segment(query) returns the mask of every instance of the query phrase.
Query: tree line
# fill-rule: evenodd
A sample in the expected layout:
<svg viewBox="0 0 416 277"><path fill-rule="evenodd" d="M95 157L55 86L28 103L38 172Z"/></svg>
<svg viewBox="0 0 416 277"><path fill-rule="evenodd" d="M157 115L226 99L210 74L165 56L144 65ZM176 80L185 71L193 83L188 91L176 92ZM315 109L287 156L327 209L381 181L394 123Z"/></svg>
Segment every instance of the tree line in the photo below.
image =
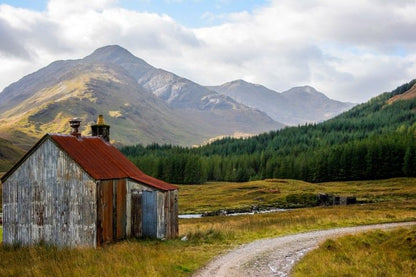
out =
<svg viewBox="0 0 416 277"><path fill-rule="evenodd" d="M387 104L386 100L393 96L407 91L416 81L412 81L389 93L383 94L342 114L335 118L319 124L311 124L295 127L290 127L244 139L225 138L200 147L194 148L154 144L146 146L138 145L124 147L120 150L147 174L173 183L190 184L203 183L207 181L244 181L271 178L290 178L316 182L342 180L379 179L404 176L416 176L416 101L412 99Z"/></svg>

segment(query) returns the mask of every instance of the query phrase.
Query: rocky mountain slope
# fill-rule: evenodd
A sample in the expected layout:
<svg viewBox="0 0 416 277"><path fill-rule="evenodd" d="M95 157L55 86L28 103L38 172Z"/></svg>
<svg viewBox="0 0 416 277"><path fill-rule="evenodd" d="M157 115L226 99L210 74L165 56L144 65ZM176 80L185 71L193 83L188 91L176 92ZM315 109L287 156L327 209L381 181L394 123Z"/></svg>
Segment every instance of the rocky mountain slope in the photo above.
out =
<svg viewBox="0 0 416 277"><path fill-rule="evenodd" d="M263 86L250 83L241 80L231 81L220 86L212 86L208 88L226 96L228 96L243 104L260 110L266 113L275 120L288 125L294 125L303 124L307 122L320 122L333 117L353 107L356 104L350 103L346 103L330 99L310 86L296 87L281 93L271 90Z"/></svg>
<svg viewBox="0 0 416 277"><path fill-rule="evenodd" d="M211 91L197 84L168 72L153 67L119 46L108 46L99 49L83 59L62 61L57 61L23 78L7 87L0 95L0 137L5 138L22 147L27 149L46 132L70 132L67 123L70 118L79 117L83 121L82 134L89 134L89 125L94 122L99 114L104 114L107 123L111 125L111 139L118 144L148 144L153 142L186 145L198 144L212 137L223 135L231 135L237 132L254 134L280 128L284 125L273 120L264 113L236 102L230 98Z"/></svg>
<svg viewBox="0 0 416 277"><path fill-rule="evenodd" d="M10 168L24 155L25 151L19 148L14 145L9 141L0 138L0 173L5 172Z"/></svg>

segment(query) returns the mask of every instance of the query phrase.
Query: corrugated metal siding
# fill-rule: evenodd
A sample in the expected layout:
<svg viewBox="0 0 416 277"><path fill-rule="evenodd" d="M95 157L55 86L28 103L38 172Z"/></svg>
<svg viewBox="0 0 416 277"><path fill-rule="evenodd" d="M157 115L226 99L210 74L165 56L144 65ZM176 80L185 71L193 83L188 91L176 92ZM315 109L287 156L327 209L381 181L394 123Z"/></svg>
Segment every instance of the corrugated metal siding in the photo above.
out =
<svg viewBox="0 0 416 277"><path fill-rule="evenodd" d="M59 246L95 246L96 239L96 186L94 181L67 155L56 147L50 140L46 140L31 156L27 157L21 165L9 176L3 185L3 244L13 244L30 245L41 241Z"/></svg>

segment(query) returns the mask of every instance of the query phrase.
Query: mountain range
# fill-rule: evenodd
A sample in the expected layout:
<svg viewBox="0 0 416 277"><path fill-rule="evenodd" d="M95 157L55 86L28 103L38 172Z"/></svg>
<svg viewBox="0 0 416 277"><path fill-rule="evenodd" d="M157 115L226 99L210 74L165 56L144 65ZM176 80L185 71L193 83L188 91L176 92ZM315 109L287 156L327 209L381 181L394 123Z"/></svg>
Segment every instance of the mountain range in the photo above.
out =
<svg viewBox="0 0 416 277"><path fill-rule="evenodd" d="M93 123L99 114L104 114L106 122L110 125L112 142L118 145L163 143L187 146L199 144L213 137L227 135L231 136L236 133L253 134L279 129L287 125L299 124L312 121L322 121L345 110L352 105L331 100L311 87L295 88L284 93L278 93L261 86L248 83L241 80L218 86L206 87L162 69L156 68L117 45L101 47L83 59L56 61L6 87L0 95L0 137L10 140L17 146L27 149L46 132L69 133L68 120L78 116L82 121L82 134L89 134L89 125Z"/></svg>
<svg viewBox="0 0 416 277"><path fill-rule="evenodd" d="M294 179L315 182L386 179L396 177L416 177L416 111L416 78L390 92L386 92L331 119L320 123L289 127L243 139L225 138L197 148L170 147L153 145L146 147L140 145L122 147L121 151L142 168L148 174L175 183L203 183L207 181L224 181L239 182L251 180L277 179ZM185 168L185 170L169 170L173 168Z"/></svg>
<svg viewBox="0 0 416 277"><path fill-rule="evenodd" d="M237 80L218 86L211 86L210 89L224 95L228 96L241 103L265 112L273 119L279 122L282 122L287 125L298 125L308 123L320 122L331 118L355 106L357 104L337 101L330 99L322 93L310 86L295 87L281 93L269 89L261 85L249 83L243 80Z"/></svg>

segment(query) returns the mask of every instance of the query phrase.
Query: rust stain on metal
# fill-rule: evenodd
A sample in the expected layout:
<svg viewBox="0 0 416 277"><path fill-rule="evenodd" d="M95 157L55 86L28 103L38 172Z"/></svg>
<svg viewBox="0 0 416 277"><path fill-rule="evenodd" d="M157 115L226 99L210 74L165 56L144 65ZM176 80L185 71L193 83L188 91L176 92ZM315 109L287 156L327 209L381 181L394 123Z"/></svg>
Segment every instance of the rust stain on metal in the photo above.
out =
<svg viewBox="0 0 416 277"><path fill-rule="evenodd" d="M42 242L58 246L97 246L130 237L142 237L146 228L147 235L159 238L173 238L178 236L177 207L177 187L144 174L113 146L96 137L77 137L65 135L46 135L7 173L2 177L3 185L3 244L8 245L18 244L31 245ZM143 223L147 220L152 228ZM146 202L142 199L146 193ZM149 206L144 208L144 201Z"/></svg>
<svg viewBox="0 0 416 277"><path fill-rule="evenodd" d="M124 156L117 148L97 137L77 137L66 135L50 135L53 140L79 164L85 170L96 180L117 179L129 178L164 191L179 189L175 186L152 177L145 174Z"/></svg>

